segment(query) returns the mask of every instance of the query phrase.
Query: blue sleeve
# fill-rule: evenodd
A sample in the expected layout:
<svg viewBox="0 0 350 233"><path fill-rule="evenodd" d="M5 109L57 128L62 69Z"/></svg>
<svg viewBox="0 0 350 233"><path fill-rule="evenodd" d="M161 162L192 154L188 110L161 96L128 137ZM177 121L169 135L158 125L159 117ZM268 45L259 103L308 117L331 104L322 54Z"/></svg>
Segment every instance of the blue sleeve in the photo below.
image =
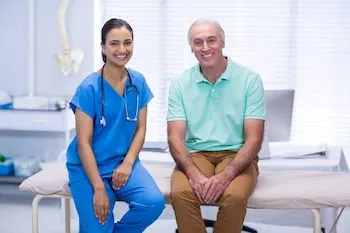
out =
<svg viewBox="0 0 350 233"><path fill-rule="evenodd" d="M75 94L72 98L70 102L70 106L75 114L76 108L78 108L85 113L90 117L93 119L95 118L95 113L94 94L93 87L89 85L84 85L83 83L78 86L78 87Z"/></svg>
<svg viewBox="0 0 350 233"><path fill-rule="evenodd" d="M247 119L247 118L258 119L265 119L265 111L264 90L262 81L259 75L255 74L251 79L248 79L248 83L246 93L246 107L245 114L244 118Z"/></svg>
<svg viewBox="0 0 350 233"><path fill-rule="evenodd" d="M182 120L187 121L186 115L183 103L179 81L180 80L176 80L174 81L173 81L170 87L168 99L168 106L167 121L169 121Z"/></svg>
<svg viewBox="0 0 350 233"><path fill-rule="evenodd" d="M154 97L152 92L149 87L145 79L143 79L143 82L141 92L139 95L139 109L141 110L143 108L147 106L147 105L153 97Z"/></svg>

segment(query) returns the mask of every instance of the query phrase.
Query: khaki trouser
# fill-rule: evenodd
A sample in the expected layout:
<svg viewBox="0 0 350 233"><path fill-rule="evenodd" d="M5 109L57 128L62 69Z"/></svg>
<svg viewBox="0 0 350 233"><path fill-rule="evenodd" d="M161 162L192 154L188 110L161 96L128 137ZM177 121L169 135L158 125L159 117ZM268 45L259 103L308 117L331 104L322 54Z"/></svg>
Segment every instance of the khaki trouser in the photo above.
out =
<svg viewBox="0 0 350 233"><path fill-rule="evenodd" d="M217 216L217 220L214 227L214 233L240 233L242 229L243 223L246 213L247 201L256 184L258 173L257 158L252 163L235 178L231 182L223 194L217 202L219 209ZM171 181L171 200L175 213L178 228L180 233L202 233L206 232L205 226L201 214L200 206L201 204L191 187L187 177L181 170L175 168L172 174ZM231 151L219 151L217 152L202 152L192 153L191 157L193 161L203 174L210 177L220 172L237 154Z"/></svg>

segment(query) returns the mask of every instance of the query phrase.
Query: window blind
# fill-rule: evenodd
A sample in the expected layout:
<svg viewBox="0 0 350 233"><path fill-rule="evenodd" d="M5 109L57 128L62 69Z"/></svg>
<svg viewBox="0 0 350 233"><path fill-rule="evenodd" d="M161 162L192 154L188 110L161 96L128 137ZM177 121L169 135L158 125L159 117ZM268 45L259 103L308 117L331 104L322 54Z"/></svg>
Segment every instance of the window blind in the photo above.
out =
<svg viewBox="0 0 350 233"><path fill-rule="evenodd" d="M187 31L192 22L199 18L211 18L216 20L220 23L224 30L226 35L226 40L224 54L231 57L237 62L249 67L261 74L266 88L271 89L275 88L280 89L290 88L290 59L291 9L289 0L272 1L246 0L237 0L233 1L221 0L213 1L191 0L186 0L178 1L167 1L166 8L167 16L165 20L166 24L166 32L165 37L168 45L172 45L165 49L166 72L166 77L171 78L183 70L196 63L196 61L190 50L187 40Z"/></svg>
<svg viewBox="0 0 350 233"><path fill-rule="evenodd" d="M135 29L135 51L129 66L144 73L151 88L155 95L149 106L148 125L146 140L153 141L166 141L166 115L168 90L171 80L178 76L181 72L197 62L190 50L187 40L187 30L194 20L202 17L216 19L222 26L226 34L226 46L224 50L225 55L232 57L235 61L251 68L261 74L266 89L296 88L291 139L295 141L322 143L350 146L350 80L349 76L350 46L350 2L342 0L239 0L230 1L222 0L213 1L190 0L122 0L118 1L102 0L102 23L111 17L125 18Z"/></svg>
<svg viewBox="0 0 350 233"><path fill-rule="evenodd" d="M295 51L296 96L293 115L292 134L292 140L304 142L324 143L333 145L346 146L350 146L350 60L350 2L338 0L321 0L317 1L309 0L297 1L296 28L296 33L295 37L296 45Z"/></svg>
<svg viewBox="0 0 350 233"><path fill-rule="evenodd" d="M262 2L258 0L237 0L233 1L221 0L216 1L186 0L122 0L118 1L104 0L102 4L102 23L112 17L123 18L131 24L135 31L135 41L134 54L129 66L134 68L144 73L155 96L149 106L148 126L146 140L153 141L166 141L166 115L168 90L171 80L183 71L197 62L190 50L187 40L187 30L193 21L202 17L215 19L221 24L226 34L226 46L224 51L225 55L232 57L236 62L247 66L261 74L266 89L284 89L292 87L290 75L291 53L290 49L291 19L291 0L268 0Z"/></svg>
<svg viewBox="0 0 350 233"><path fill-rule="evenodd" d="M121 18L127 21L132 26L134 33L134 51L133 56L127 65L129 67L143 73L155 97L148 105L148 116L146 140L151 141L158 141L166 138L165 126L165 118L164 99L165 93L164 82L162 73L163 69L160 64L162 63L162 55L161 53L163 49L161 45L163 39L162 34L161 18L163 17L161 10L162 5L160 0L132 0L134 1L122 0L118 1L112 0L101 1L101 17L102 25L111 18Z"/></svg>

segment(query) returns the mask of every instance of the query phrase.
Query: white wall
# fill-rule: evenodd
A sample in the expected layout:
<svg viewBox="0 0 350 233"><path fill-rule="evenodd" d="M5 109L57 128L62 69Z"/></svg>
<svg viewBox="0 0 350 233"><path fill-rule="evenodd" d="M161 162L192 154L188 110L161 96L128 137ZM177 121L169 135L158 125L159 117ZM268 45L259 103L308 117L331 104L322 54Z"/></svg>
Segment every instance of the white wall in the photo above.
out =
<svg viewBox="0 0 350 233"><path fill-rule="evenodd" d="M94 62L95 56L94 50L98 41L94 32L94 27L101 25L96 25L94 17L96 10L93 6L100 1L90 0L78 0L70 1L66 12L66 21L68 37L71 48L80 48L84 53L84 59L78 72L71 76L65 76L60 72L58 63L55 56L63 51L59 35L59 30L57 18L60 0L32 0L34 4L34 77L35 81L34 92L35 95L55 96L60 95L72 95L78 83L89 73L94 70L95 66ZM1 34L0 39L0 69L1 73L0 80L0 89L4 89L11 95L28 95L29 59L29 51L30 41L28 37L28 23L29 21L28 12L30 0L1 0L0 7L0 30Z"/></svg>
<svg viewBox="0 0 350 233"><path fill-rule="evenodd" d="M22 0L21 1L3 0L0 4L0 30L1 34L0 39L0 70L1 74L0 79L0 88L5 90L14 95L22 94L26 94L27 83L28 49L27 39L28 29L26 24L28 15L27 12L27 6L26 1Z"/></svg>
<svg viewBox="0 0 350 233"><path fill-rule="evenodd" d="M94 70L96 66L95 61L100 61L99 38L99 33L93 32L97 29L100 30L100 24L95 22L95 17L98 17L100 0L70 0L66 13L66 24L71 48L80 48L84 53L84 59L78 72L72 76L65 76L60 72L58 63L55 56L63 50L59 35L59 30L57 18L60 0L0 0L0 88L15 96L22 95L28 95L28 80L30 68L28 64L33 63L35 84L34 89L34 95L57 96L74 94L77 85L86 75ZM20 132L0 131L0 153L13 157L34 155L42 159L54 159L64 147L64 135L57 133ZM28 37L29 16L29 2L34 2L34 62L28 60L30 41Z"/></svg>

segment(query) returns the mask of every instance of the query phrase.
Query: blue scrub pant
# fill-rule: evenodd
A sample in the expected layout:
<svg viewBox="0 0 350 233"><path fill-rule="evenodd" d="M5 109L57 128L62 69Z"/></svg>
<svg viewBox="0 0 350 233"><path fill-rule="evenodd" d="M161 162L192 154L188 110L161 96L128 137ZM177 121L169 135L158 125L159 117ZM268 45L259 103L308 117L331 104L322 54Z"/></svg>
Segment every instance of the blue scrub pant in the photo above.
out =
<svg viewBox="0 0 350 233"><path fill-rule="evenodd" d="M103 225L99 223L99 220L95 217L93 205L93 189L89 180L85 178L70 184L70 189L79 217L79 233L141 233L159 217L165 207L164 197L148 172L142 165L139 160L136 160L132 172L126 185L118 190L113 190L111 182L111 177L103 177L103 179L110 204L110 212L107 218L107 222ZM122 219L115 223L114 220L113 209L117 198L124 201L129 204L129 209L122 218Z"/></svg>

